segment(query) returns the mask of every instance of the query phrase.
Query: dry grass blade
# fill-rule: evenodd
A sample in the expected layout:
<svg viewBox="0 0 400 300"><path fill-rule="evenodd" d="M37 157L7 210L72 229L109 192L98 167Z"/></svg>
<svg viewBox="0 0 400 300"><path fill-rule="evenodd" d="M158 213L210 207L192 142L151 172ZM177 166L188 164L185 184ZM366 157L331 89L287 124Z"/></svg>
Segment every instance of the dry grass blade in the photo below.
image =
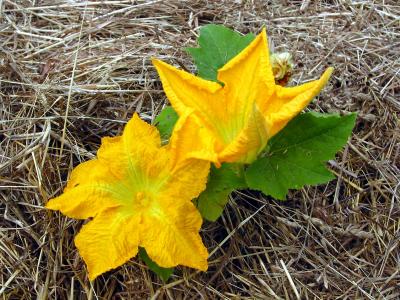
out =
<svg viewBox="0 0 400 300"><path fill-rule="evenodd" d="M61 0L2 0L0 4L0 228L0 299L11 299L194 299L395 299L400 297L400 229L399 225L400 209L400 98L399 57L400 7L397 1L304 1L149 1L115 0L97 1ZM265 25L277 51L289 49L297 62L293 81L302 82L317 76L330 64L336 69L330 84L309 108L324 112L359 112L356 130L344 154L340 154L329 165L340 178L328 184L290 193L288 202L279 202L250 192L234 194L223 216L217 223L206 223L202 234L212 256L209 271L203 273L179 267L171 282L164 286L137 258L91 283L72 240L82 223L42 209L48 199L61 192L69 173L75 165L94 156L102 136L112 136L121 132L122 126L136 110L147 121L153 120L166 100L150 59L152 55L192 70L193 66L182 47L194 45L199 25L220 23L244 33L258 31Z"/></svg>

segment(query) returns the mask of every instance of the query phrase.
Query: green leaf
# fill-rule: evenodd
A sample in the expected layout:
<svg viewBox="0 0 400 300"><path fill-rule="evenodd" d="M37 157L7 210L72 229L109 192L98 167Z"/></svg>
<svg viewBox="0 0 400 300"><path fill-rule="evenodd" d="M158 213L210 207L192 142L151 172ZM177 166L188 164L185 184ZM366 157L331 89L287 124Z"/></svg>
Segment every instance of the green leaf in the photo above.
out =
<svg viewBox="0 0 400 300"><path fill-rule="evenodd" d="M202 192L197 200L197 205L202 217L210 221L215 221L220 217L227 202L230 193L237 189L242 189L247 187L243 177L242 165L228 164L224 164L218 169L212 166L207 185L206 190Z"/></svg>
<svg viewBox="0 0 400 300"><path fill-rule="evenodd" d="M154 262L150 259L145 249L143 248L139 248L139 255L140 257L143 261L149 268L149 269L155 273L165 282L169 279L172 274L174 270L174 268L164 268L159 266Z"/></svg>
<svg viewBox="0 0 400 300"><path fill-rule="evenodd" d="M202 27L200 30L200 35L198 39L199 48L188 48L186 49L193 58L197 67L198 75L199 76L205 79L213 81L217 81L217 70L227 63L231 59L235 56L242 50L255 38L255 34L242 35L232 30L221 25L210 24Z"/></svg>
<svg viewBox="0 0 400 300"><path fill-rule="evenodd" d="M174 109L170 106L166 106L161 112L155 119L155 123L160 133L161 138L166 139L167 139L171 136L174 126L178 119L178 116Z"/></svg>
<svg viewBox="0 0 400 300"><path fill-rule="evenodd" d="M314 113L305 113L299 115L288 124L284 129L271 139L268 145L266 154L249 166L245 173L246 182L251 189L261 190L265 194L281 200L285 199L289 189L298 189L306 185L321 184L329 181L334 178L331 172L325 166L326 161L335 157L336 152L340 150L346 143L351 133L355 123L356 114L352 114L344 116Z"/></svg>

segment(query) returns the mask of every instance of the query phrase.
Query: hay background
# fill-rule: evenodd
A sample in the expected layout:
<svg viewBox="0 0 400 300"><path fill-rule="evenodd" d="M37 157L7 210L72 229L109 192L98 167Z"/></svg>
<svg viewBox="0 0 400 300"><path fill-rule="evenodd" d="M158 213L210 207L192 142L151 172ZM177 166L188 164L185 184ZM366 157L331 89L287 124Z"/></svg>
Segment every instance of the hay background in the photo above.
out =
<svg viewBox="0 0 400 300"><path fill-rule="evenodd" d="M0 225L0 299L7 299L245 299L394 299L400 296L399 207L399 127L400 7L398 1L299 1L98 1L2 0L0 4ZM73 166L94 156L103 136L119 134L124 124L136 110L147 121L152 121L166 102L158 77L150 62L152 55L193 71L193 65L182 47L194 45L199 26L210 23L223 23L243 33L257 32L265 25L277 51L290 50L297 64L292 84L315 78L330 64L337 69L329 84L308 109L324 112L360 112L354 134L346 147L329 165L339 178L327 184L291 192L287 202L279 202L252 192L234 194L222 218L215 223L206 223L201 234L212 255L208 273L198 273L188 268L178 268L168 285L163 285L137 258L96 280L92 286L88 281L84 266L72 242L82 223L42 209L48 199L60 193Z"/></svg>

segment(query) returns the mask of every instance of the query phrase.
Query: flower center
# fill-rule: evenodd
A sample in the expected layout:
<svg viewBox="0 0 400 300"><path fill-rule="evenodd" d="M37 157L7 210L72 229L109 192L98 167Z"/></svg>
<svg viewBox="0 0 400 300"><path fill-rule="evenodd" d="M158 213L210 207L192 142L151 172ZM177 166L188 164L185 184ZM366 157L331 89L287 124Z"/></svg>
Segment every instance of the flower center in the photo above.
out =
<svg viewBox="0 0 400 300"><path fill-rule="evenodd" d="M152 195L147 192L141 191L139 192L137 192L135 198L134 203L142 207L148 207L150 204L152 199Z"/></svg>

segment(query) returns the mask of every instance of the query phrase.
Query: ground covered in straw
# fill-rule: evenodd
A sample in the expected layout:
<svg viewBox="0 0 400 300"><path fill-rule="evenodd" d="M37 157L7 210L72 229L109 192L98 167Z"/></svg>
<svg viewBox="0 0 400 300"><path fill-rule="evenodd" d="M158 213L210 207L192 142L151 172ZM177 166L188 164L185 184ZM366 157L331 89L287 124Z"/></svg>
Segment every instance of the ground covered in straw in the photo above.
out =
<svg viewBox="0 0 400 300"><path fill-rule="evenodd" d="M399 129L400 7L397 1L306 1L142 1L122 0L96 1L0 0L0 238L0 299L231 299L392 299L400 297L400 233L399 178L400 144ZM292 84L318 77L327 66L335 66L335 72L329 84L308 109L323 112L360 112L354 134L347 145L329 165L338 178L328 184L289 193L287 202L279 202L254 192L244 191L234 193L224 215L216 223L206 223L202 235L211 254L209 271L202 274L186 268L178 268L166 286L137 259L100 277L92 285L88 280L84 265L72 241L83 223L43 209L47 200L61 192L70 171L80 162L94 157L102 137L119 134L125 122L137 111L150 123L167 102L158 78L150 62L153 56L190 70L194 67L183 47L194 46L199 26L210 23L225 24L243 33L258 32L265 26L276 51L287 50L294 55L296 66Z"/></svg>

